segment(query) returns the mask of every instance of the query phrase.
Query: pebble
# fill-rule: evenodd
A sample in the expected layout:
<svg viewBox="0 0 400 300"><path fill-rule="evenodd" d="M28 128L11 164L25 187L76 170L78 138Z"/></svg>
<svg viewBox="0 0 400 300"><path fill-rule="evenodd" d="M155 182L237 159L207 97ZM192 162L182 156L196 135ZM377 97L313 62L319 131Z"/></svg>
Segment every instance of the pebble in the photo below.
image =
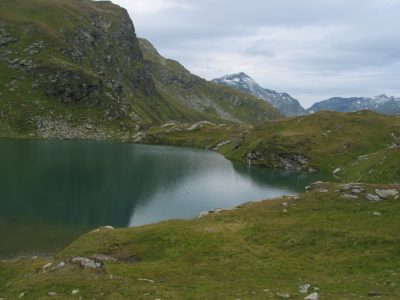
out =
<svg viewBox="0 0 400 300"><path fill-rule="evenodd" d="M359 196L348 194L345 194L341 195L341 198L348 199L357 199L358 197Z"/></svg>
<svg viewBox="0 0 400 300"><path fill-rule="evenodd" d="M278 292L276 293L277 297L284 299L288 299L290 298L290 294L286 293L282 293Z"/></svg>
<svg viewBox="0 0 400 300"><path fill-rule="evenodd" d="M376 216L382 216L382 213L378 212L373 212L373 215Z"/></svg>
<svg viewBox="0 0 400 300"><path fill-rule="evenodd" d="M48 263L42 267L42 269L46 269L52 266L52 263Z"/></svg>
<svg viewBox="0 0 400 300"><path fill-rule="evenodd" d="M49 292L48 295L48 296L53 297L57 296L57 293L53 292Z"/></svg>
<svg viewBox="0 0 400 300"><path fill-rule="evenodd" d="M316 293L313 293L305 297L304 300L318 300L319 298L319 294L315 292Z"/></svg>
<svg viewBox="0 0 400 300"><path fill-rule="evenodd" d="M304 294L308 293L308 292L311 287L311 285L310 284L306 284L299 287L299 293L303 293Z"/></svg>
<svg viewBox="0 0 400 300"><path fill-rule="evenodd" d="M73 290L71 294L74 295L78 294L80 291L76 289L77 290Z"/></svg>

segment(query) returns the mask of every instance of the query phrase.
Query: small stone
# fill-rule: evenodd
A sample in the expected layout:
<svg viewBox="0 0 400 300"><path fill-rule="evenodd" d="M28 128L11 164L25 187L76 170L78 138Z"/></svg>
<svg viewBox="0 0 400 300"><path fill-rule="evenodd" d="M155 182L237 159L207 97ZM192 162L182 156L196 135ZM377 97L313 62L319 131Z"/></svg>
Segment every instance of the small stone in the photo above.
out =
<svg viewBox="0 0 400 300"><path fill-rule="evenodd" d="M348 199L357 199L358 197L359 196L348 194L345 194L341 195L341 198Z"/></svg>
<svg viewBox="0 0 400 300"><path fill-rule="evenodd" d="M282 293L278 292L276 293L277 297L284 299L290 299L290 294L286 293Z"/></svg>
<svg viewBox="0 0 400 300"><path fill-rule="evenodd" d="M53 292L49 292L48 295L48 296L53 297L57 296L57 293Z"/></svg>
<svg viewBox="0 0 400 300"><path fill-rule="evenodd" d="M330 191L328 189L322 188L320 189L318 189L317 192L322 193L327 193Z"/></svg>
<svg viewBox="0 0 400 300"><path fill-rule="evenodd" d="M303 293L304 294L308 293L309 290L311 286L310 284L306 284L299 287L299 293Z"/></svg>
<svg viewBox="0 0 400 300"><path fill-rule="evenodd" d="M63 268L66 266L66 263L63 261L59 263L56 268L58 269Z"/></svg>
<svg viewBox="0 0 400 300"><path fill-rule="evenodd" d="M47 269L52 266L52 265L51 261L50 263L48 263L42 267L43 270Z"/></svg>
<svg viewBox="0 0 400 300"><path fill-rule="evenodd" d="M287 209L283 209L282 213L283 212L284 213L288 213L288 210Z"/></svg>
<svg viewBox="0 0 400 300"><path fill-rule="evenodd" d="M378 212L373 212L372 214L375 216L382 216L382 213Z"/></svg>
<svg viewBox="0 0 400 300"><path fill-rule="evenodd" d="M139 278L138 281L143 281L151 283L154 283L154 280L152 280L144 278Z"/></svg>
<svg viewBox="0 0 400 300"><path fill-rule="evenodd" d="M355 188L350 191L355 194L359 194L362 193L363 189L359 188Z"/></svg>
<svg viewBox="0 0 400 300"><path fill-rule="evenodd" d="M76 290L73 290L71 294L74 295L78 294L80 291L78 289L74 289Z"/></svg>
<svg viewBox="0 0 400 300"><path fill-rule="evenodd" d="M281 206L288 207L288 203L285 202L281 204L283 205Z"/></svg>
<svg viewBox="0 0 400 300"><path fill-rule="evenodd" d="M341 168L337 168L333 171L333 175L335 175L335 176L343 170Z"/></svg>
<svg viewBox="0 0 400 300"><path fill-rule="evenodd" d="M114 227L112 226L104 226L99 229L111 230L114 230Z"/></svg>
<svg viewBox="0 0 400 300"><path fill-rule="evenodd" d="M378 196L383 199L386 199L390 197L395 197L399 195L399 192L397 190L393 189L384 190L376 189L375 191Z"/></svg>
<svg viewBox="0 0 400 300"><path fill-rule="evenodd" d="M382 292L370 291L369 293L368 291L368 296L371 297L378 297L383 295L383 294Z"/></svg>
<svg viewBox="0 0 400 300"><path fill-rule="evenodd" d="M23 293L20 293L18 297L21 298L23 298L26 294L26 292L21 292Z"/></svg>
<svg viewBox="0 0 400 300"><path fill-rule="evenodd" d="M319 295L316 291L315 293L313 293L305 297L304 300L317 300L319 299Z"/></svg>
<svg viewBox="0 0 400 300"><path fill-rule="evenodd" d="M381 200L381 199L378 195L372 194L367 194L366 197L367 200L372 202L376 202Z"/></svg>

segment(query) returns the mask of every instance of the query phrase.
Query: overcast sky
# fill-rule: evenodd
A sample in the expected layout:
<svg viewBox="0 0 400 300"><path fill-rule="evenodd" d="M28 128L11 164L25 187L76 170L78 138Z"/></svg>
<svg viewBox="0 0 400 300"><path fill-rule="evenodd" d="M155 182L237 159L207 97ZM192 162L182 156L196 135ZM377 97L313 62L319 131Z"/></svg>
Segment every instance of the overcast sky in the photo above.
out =
<svg viewBox="0 0 400 300"><path fill-rule="evenodd" d="M229 73L245 72L259 82L263 87L291 94L307 107L316 101L335 96L373 96L383 93L400 97L400 0L202 0L112 0L117 4L126 8L132 17L138 36L146 38L153 43L162 55L179 61L192 72L207 79L212 79Z"/></svg>

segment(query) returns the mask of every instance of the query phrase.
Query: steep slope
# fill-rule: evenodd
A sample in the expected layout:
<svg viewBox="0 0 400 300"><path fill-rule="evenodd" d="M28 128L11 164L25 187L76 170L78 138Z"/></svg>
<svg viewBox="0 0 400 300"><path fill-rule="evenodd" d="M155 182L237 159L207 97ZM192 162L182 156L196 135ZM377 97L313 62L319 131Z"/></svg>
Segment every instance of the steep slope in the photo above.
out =
<svg viewBox="0 0 400 300"><path fill-rule="evenodd" d="M227 75L220 78L213 79L212 82L232 87L237 89L251 94L260 99L262 99L270 103L286 116L304 115L306 112L299 102L286 93L280 93L267 89L262 88L259 84L246 74L242 72L237 74Z"/></svg>
<svg viewBox="0 0 400 300"><path fill-rule="evenodd" d="M149 41L143 39L139 39L139 43L142 50L147 68L153 79L156 84L157 90L161 92L166 99L173 99L179 102L190 114L194 120L206 120L217 121L222 119L228 121L239 123L261 123L267 120L276 119L280 115L271 105L245 93L209 82L197 76L192 74L179 63L173 60L167 59L161 56Z"/></svg>
<svg viewBox="0 0 400 300"><path fill-rule="evenodd" d="M0 7L0 136L14 137L35 136L69 138L128 138L140 129L174 120L185 122L204 120L219 122L257 123L279 116L274 109L253 98L222 89L214 89L214 85L202 84L205 96L198 101L205 113L186 104L161 88L159 82L154 83L154 72L144 60L132 22L126 10L108 1L70 0L2 0ZM209 96L214 94L214 99L210 100L214 105L206 105ZM166 72L160 69L161 75Z"/></svg>
<svg viewBox="0 0 400 300"><path fill-rule="evenodd" d="M346 98L336 97L325 100L316 103L306 111L312 113L323 110L327 110L341 112L352 112L367 109L373 111L382 113L392 115L400 114L400 98L390 97L383 94L372 98L356 97Z"/></svg>

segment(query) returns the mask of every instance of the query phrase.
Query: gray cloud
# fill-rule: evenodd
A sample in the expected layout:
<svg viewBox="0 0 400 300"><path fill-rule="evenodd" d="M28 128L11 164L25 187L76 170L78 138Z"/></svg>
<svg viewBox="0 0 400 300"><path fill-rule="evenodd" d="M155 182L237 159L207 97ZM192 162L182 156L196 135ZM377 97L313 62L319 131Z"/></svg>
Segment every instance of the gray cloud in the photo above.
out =
<svg viewBox="0 0 400 300"><path fill-rule="evenodd" d="M317 100L332 96L370 96L385 92L392 95L400 96L400 34L397 29L400 25L400 0L257 0L238 1L234 0L113 0L113 2L127 8L134 22L138 35L149 39L163 55L178 60L194 73L209 79L229 73L242 71L246 72L266 88L287 92L296 97L307 107Z"/></svg>

